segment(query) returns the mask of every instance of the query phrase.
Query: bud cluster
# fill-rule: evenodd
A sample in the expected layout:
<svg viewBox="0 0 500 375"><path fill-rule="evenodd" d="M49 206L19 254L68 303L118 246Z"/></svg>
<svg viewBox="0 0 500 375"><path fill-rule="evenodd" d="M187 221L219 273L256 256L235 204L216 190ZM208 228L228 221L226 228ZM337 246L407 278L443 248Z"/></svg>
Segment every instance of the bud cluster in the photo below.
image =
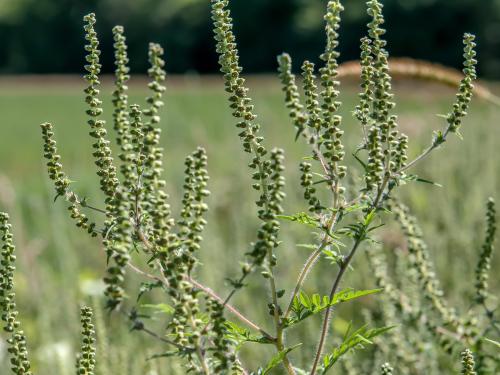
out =
<svg viewBox="0 0 500 375"><path fill-rule="evenodd" d="M28 358L28 354L25 336L18 318L19 313L16 306L13 280L14 276L16 258L11 225L9 222L9 216L5 213L0 213L0 236L1 244L0 277L0 317L3 323L3 330L11 336L7 340L11 368L14 374L19 375L32 375L30 362Z"/></svg>
<svg viewBox="0 0 500 375"><path fill-rule="evenodd" d="M478 264L476 268L476 298L479 303L484 303L484 302L488 296L488 285L489 273L491 265L491 259L493 251L497 228L496 221L495 201L491 198L487 202L486 222L487 226L485 239L482 247Z"/></svg>
<svg viewBox="0 0 500 375"><path fill-rule="evenodd" d="M94 375L95 362L96 351L95 346L95 330L92 321L92 309L88 307L81 307L81 313L82 343L80 352L77 359L77 375Z"/></svg>

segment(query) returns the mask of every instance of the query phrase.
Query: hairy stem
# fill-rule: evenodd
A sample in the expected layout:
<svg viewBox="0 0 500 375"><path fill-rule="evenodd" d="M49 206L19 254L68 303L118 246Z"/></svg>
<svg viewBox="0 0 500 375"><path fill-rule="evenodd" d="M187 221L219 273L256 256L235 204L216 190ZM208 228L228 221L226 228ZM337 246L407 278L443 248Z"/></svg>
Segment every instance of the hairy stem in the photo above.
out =
<svg viewBox="0 0 500 375"><path fill-rule="evenodd" d="M337 291L341 281L344 275L356 253L360 244L364 241L364 236L358 236L355 241L349 254L341 263L339 271L333 283L329 297L331 301ZM328 328L330 320L330 316L332 311L332 307L330 304L325 311L318 346L312 367L310 374L315 375L319 364L325 343L326 337L328 333ZM375 210L378 208L388 181L388 177L385 177L377 193L376 197L371 210Z"/></svg>
<svg viewBox="0 0 500 375"><path fill-rule="evenodd" d="M226 303L226 309L234 315L240 320L245 323L250 327L261 333L266 338L274 340L273 336L268 333L263 329L246 317L234 307ZM188 282L190 282L197 288L201 290L211 297L217 301L222 304L225 301L210 288L205 286L192 278L189 278Z"/></svg>
<svg viewBox="0 0 500 375"><path fill-rule="evenodd" d="M316 374L317 368L322 355L323 349L328 331L328 327L330 322L330 316L332 311L332 307L328 306L326 310L324 315L320 337L316 354L311 371L311 375ZM344 260L341 265L340 269L334 282L331 289L329 296L331 301L337 291L341 281L345 272L348 268L358 248L362 241L361 239L357 239L352 248L348 256Z"/></svg>

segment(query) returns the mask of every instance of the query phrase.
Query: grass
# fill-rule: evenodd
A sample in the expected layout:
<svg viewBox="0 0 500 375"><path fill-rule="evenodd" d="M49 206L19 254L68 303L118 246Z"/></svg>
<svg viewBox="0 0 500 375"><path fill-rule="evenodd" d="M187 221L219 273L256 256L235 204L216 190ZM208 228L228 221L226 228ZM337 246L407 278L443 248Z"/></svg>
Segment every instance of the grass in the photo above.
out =
<svg viewBox="0 0 500 375"><path fill-rule="evenodd" d="M105 257L97 241L91 241L67 220L63 202L54 202L43 163L39 123L50 120L54 125L65 169L76 183L74 188L98 207L101 198L95 187L99 185L92 165L82 93L83 83L70 77L62 79L23 80L17 85L14 77L0 84L0 112L2 116L2 135L0 139L0 210L9 212L13 218L20 265L16 282L22 319L25 323L38 374L73 374L73 353L78 344L79 303L99 303L100 279L105 273ZM242 154L236 140L238 131L228 113L221 78L176 77L168 81L167 105L162 114L162 143L165 148L168 189L174 211L178 212L183 169L183 158L200 144L208 151L211 199L202 259L206 266L199 278L222 294L228 289L220 275L231 275L235 264L249 248L258 224L253 203L255 197L247 171L247 156ZM500 197L500 160L496 157L500 144L499 109L476 100L463 128L464 141L453 138L417 171L421 177L440 183L442 188L423 184L401 189L401 194L421 221L446 293L457 306L462 306L464 293L472 293L471 283L483 234L483 209L488 196ZM277 77L254 77L249 82L268 145L286 149L288 193L285 209L290 214L306 210L300 197L302 192L289 187L299 186L298 165L305 150L302 144L294 142L294 130L287 117ZM409 151L414 155L430 142L432 130L441 128L444 121L435 115L446 112L453 99L453 91L436 86L404 82L395 86L402 129L414 137ZM145 373L145 357L166 349L153 345L148 352L142 349L151 340L129 333L121 315L102 316L111 342L100 340L98 361L115 366L113 373ZM285 222L282 238L285 244L281 251L287 252L278 268L278 279L286 280L296 274L307 255L306 251L295 246L299 241L301 228ZM257 275L250 283L252 287L235 298L234 303L257 321L266 322L267 318L259 315L266 306L255 306L251 296L267 292ZM356 88L348 83L342 97L347 145L352 145L361 131L350 114L356 102ZM306 284L326 292L334 273L327 261L322 263ZM346 286L374 287L374 281L368 272L357 272L347 276ZM334 327L342 333L344 321L363 301L339 308ZM157 364L163 372L154 369L155 363L148 364L152 374L184 373L170 367L169 359L163 359ZM145 83L138 79L131 87L131 103L145 96ZM385 240L403 244L402 236L396 230L388 229L383 234ZM248 347L244 353L250 368L253 360L263 354ZM103 91L109 121L111 87L105 83ZM493 272L492 289L498 290L500 282L499 272ZM359 257L354 267L367 271L363 256ZM304 332L320 323L316 321L299 328ZM140 352L130 364L126 359L132 351ZM493 269L500 267L500 256L495 256ZM368 298L363 303L372 304L374 299Z"/></svg>

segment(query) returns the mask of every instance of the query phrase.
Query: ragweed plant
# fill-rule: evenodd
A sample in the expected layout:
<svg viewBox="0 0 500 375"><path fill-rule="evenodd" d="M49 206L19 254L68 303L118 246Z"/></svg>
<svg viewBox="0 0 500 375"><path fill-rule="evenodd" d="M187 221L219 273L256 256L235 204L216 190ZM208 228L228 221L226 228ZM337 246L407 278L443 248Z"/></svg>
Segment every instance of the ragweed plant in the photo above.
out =
<svg viewBox="0 0 500 375"><path fill-rule="evenodd" d="M408 298L400 298L397 290L387 279L387 260L372 258L377 289L356 290L342 287L359 252L376 248L379 229L390 214L395 213L406 233L416 275L434 310L466 347L479 348L477 327L471 319L461 318L441 297L443 293L430 268L421 236L414 222L394 200L399 186L424 180L412 173L412 168L445 143L451 135L458 134L472 98L476 69L474 35L464 34L464 73L455 102L444 120L444 129L435 133L429 147L412 160L408 154L409 138L400 131L391 84L382 5L378 0L367 1L367 12L371 19L366 37L361 40L361 94L353 113L360 126L361 141L355 150L347 150L343 142L344 121L340 113L338 70L339 31L343 6L339 0L329 0L325 17L326 46L320 57L323 65L318 69L310 60L302 63L302 93L294 74L291 57L286 53L278 57L279 72L296 139L304 139L310 150L299 167L305 208L296 213L285 213L282 205L285 198L284 151L267 145L242 73L228 0L211 0L217 54L231 112L235 119L243 151L248 155L248 168L256 194L256 212L260 225L236 277L229 280L232 288L228 296L221 296L196 279L200 252L204 250L203 233L206 223L208 187L207 154L201 147L186 158L181 211L178 217L171 212L163 178L163 150L160 146L160 110L163 106L165 64L162 47L155 43L149 46L149 93L144 107L130 102L128 95L129 70L125 32L121 26L113 29L115 56L115 89L113 93L113 129L117 148L113 149L103 116L99 77L101 71L99 41L95 29L96 17L92 14L85 17L86 82L85 97L89 134L93 141L92 154L105 200L101 205L94 205L73 191L71 181L64 172L52 125L47 122L41 125L49 178L54 182L55 198L63 198L76 225L101 241L108 259L105 292L108 310L123 312L128 316L133 330L143 332L169 348L155 357L178 357L184 361L186 372L201 374L250 374L240 356L240 348L247 343L272 346L275 352L271 359L250 373L265 374L277 371L293 374L325 374L344 360L348 353L372 343L376 337L385 334L395 343L403 338L394 334L392 321L375 328L365 325L355 328L350 325L337 344L329 341L333 311L339 304L382 292L388 301L400 301L386 315L393 318L403 311L409 320L418 318L420 307ZM282 223L307 226L315 234L316 242L304 245L312 251L298 274L295 285L281 285L276 270L285 250L279 236ZM269 297L263 297L262 308L268 311L273 328L267 331L230 303L234 295L245 287L249 274L260 273L269 290ZM92 374L95 366L94 331L89 308L82 309L82 351L77 363L79 374ZM158 307L169 314L164 331L156 332L149 327L139 301L155 289L163 294L165 301ZM495 232L493 208L491 205L488 235L477 270L477 301L483 303L487 295L487 272ZM304 291L304 283L320 260L332 264L330 273L322 275L330 284L329 290L309 294ZM408 346L401 346L394 361L376 366L381 374L397 373L400 359L402 368L417 368L415 356L407 356ZM294 328L312 316L322 316L322 322L317 329L317 343L301 342ZM143 278L138 298L128 298L125 288L128 271ZM317 348L309 360L298 363L293 354L314 343ZM25 346L22 331L17 346L16 357ZM464 353L464 366L474 368L469 353ZM348 169L348 158L360 164L356 171ZM435 320L424 320L430 331L436 331ZM12 290L12 283L3 282L2 291ZM88 218L101 215L95 222Z"/></svg>

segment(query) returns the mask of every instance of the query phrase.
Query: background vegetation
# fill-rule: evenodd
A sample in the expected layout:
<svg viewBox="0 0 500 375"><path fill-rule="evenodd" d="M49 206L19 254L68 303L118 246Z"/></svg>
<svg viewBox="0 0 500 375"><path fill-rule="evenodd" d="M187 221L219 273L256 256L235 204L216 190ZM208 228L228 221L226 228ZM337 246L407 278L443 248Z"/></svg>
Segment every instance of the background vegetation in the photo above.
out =
<svg viewBox="0 0 500 375"><path fill-rule="evenodd" d="M68 77L65 81L12 84L4 80L0 86L0 111L3 117L3 136L0 151L0 208L10 212L15 226L20 268L16 282L21 312L30 341L32 355L38 374L54 374L54 365L61 375L73 373L74 352L79 345L79 303L103 304L100 294L103 287L100 280L105 270L105 253L99 251L98 241L91 241L67 220L63 202L52 203L53 193L41 159L41 143L38 125L41 119L53 119L67 169L77 181L75 187L84 195L98 199L96 178L91 167L90 140L87 135L82 94L78 90L84 83ZM227 111L221 79L170 78L168 84L167 105L162 114L169 192L175 210L180 206L183 167L181 159L200 143L208 151L211 195L206 241L201 280L223 294L229 289L221 275L231 274L252 240L258 223L253 213L251 181L244 167L246 159L235 140L237 132ZM500 144L500 131L494 121L500 114L500 109L476 100L462 130L465 141L454 140L430 158L418 175L443 184L443 189L424 184L402 189L402 195L422 223L448 299L465 310L474 291L471 283L484 231L484 200L500 190L499 161L495 156ZM98 338L98 363L119 367L121 373L139 374L147 367L151 374L172 374L174 364L169 358L146 364L147 356L162 351L162 346L145 346L141 334L130 334L125 317L104 314L98 332L104 328L110 341ZM445 111L452 100L453 91L438 86L420 85L413 82L400 82L395 86L404 132L413 135L412 155L417 154L429 142L429 132L442 126L441 119L434 115ZM276 78L253 78L250 82L268 142L287 149L287 176L290 188L299 184L298 164L305 151L300 142L294 143L294 133L282 104L282 95ZM286 224L283 233L286 255L278 270L278 278L291 284L293 276L307 256L307 251L296 247L302 227ZM335 330L339 338L354 313L356 326L362 324L365 318L359 313L363 308L378 309L376 296L339 307ZM357 88L346 83L342 95L347 145L352 145L359 137L360 129L349 113L355 106ZM258 321L264 322L268 320L262 313L265 309L254 297L266 292L257 281L252 288L237 296L234 302ZM363 256L354 265L356 271L346 276L348 285L360 288L376 287ZM332 270L325 261L308 281L305 290L327 290ZM300 191L289 189L285 210L292 213L304 210ZM396 226L384 231L384 239L392 246L399 246L404 250L404 239ZM145 82L139 80L132 83L132 101L145 97ZM269 354L258 352L249 345L244 352L246 364ZM500 282L499 272L492 272L491 291L498 290ZM450 370L456 370L459 358L454 363L444 359ZM493 270L500 268L500 257L494 256ZM310 355L295 359L297 363L310 360ZM113 87L106 85L104 91L109 96ZM108 118L110 114L109 101L105 101ZM145 307L143 312L154 313Z"/></svg>
<svg viewBox="0 0 500 375"><path fill-rule="evenodd" d="M209 16L209 0L0 0L0 37L3 43L0 53L0 71L11 73L55 73L80 72L83 51L79 42L82 35L81 19L84 14L96 11L100 20L98 28L102 35L110 36L110 29L117 24L123 24L127 29L133 71L144 72L146 67L145 55L148 40L164 44L170 72L183 73L192 71L204 73L217 71L217 59L214 52ZM459 67L462 59L455 52L461 49L460 41L464 30L476 34L478 39L479 67L480 76L500 78L500 0L385 0L384 4L387 23L389 51L392 56L412 56ZM251 72L268 72L275 70L275 56L286 50L299 61L319 55L323 48L323 19L325 0L247 0L232 2L236 33L241 45L242 64ZM340 45L343 60L358 59L358 42L363 33L367 18L364 8L364 0L348 0L343 18ZM104 61L111 61L111 37L103 38ZM107 64L107 72L111 71L111 65Z"/></svg>

